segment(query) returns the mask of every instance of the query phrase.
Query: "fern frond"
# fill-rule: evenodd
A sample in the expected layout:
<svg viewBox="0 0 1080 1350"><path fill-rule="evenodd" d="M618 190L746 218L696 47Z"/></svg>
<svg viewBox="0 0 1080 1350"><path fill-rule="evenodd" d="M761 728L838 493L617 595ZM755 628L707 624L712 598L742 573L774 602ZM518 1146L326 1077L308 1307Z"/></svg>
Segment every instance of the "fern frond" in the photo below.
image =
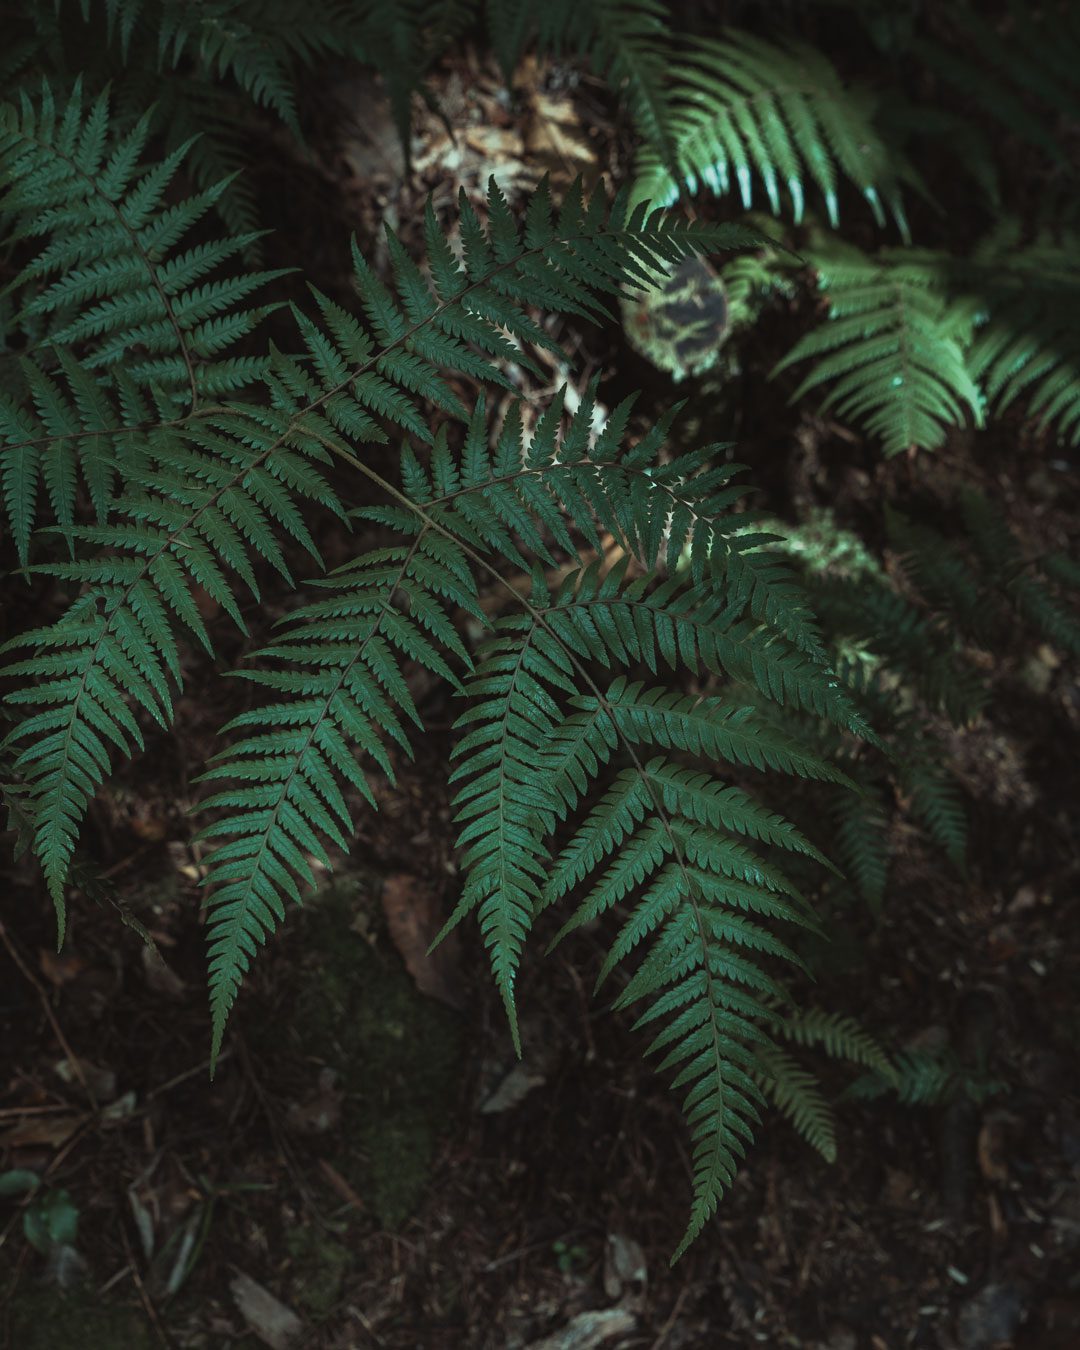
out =
<svg viewBox="0 0 1080 1350"><path fill-rule="evenodd" d="M904 572L923 595L936 607L956 617L967 631L978 636L987 630L984 596L979 577L956 549L949 544L939 532L928 526L916 524L891 507L885 507L885 523L890 544L898 551Z"/></svg>
<svg viewBox="0 0 1080 1350"><path fill-rule="evenodd" d="M989 695L986 683L964 659L948 627L916 609L883 579L865 578L858 581L819 584L811 590L815 611L829 627L838 642L853 639L878 656L907 683L912 685L930 708L944 710L956 726L972 722L986 705Z"/></svg>
<svg viewBox="0 0 1080 1350"><path fill-rule="evenodd" d="M108 384L79 364L67 349L60 348L55 357L59 369L47 370L44 359L22 358L18 368L24 395L0 393L0 473L5 507L21 565L28 562L31 535L37 522L39 492L43 484L54 519L63 528L74 524L79 472L99 521L104 522L120 466L138 461L145 431L155 420L135 384L120 370Z"/></svg>
<svg viewBox="0 0 1080 1350"><path fill-rule="evenodd" d="M679 175L674 176L654 147L647 145L639 161L635 197L666 205L675 201L684 187L693 194L702 184L719 197L737 190L745 209L751 209L755 182L760 181L774 216L789 206L796 224L802 219L808 182L820 191L830 223L835 227L839 216L838 181L843 176L866 198L879 224L884 226L887 206L905 237L908 232L898 184L906 168L874 127L874 102L866 91L848 88L824 53L800 43L775 44L745 32L729 29L722 40L698 39L671 76L671 133Z"/></svg>
<svg viewBox="0 0 1080 1350"><path fill-rule="evenodd" d="M1006 597L1022 617L1050 641L1073 655L1080 655L1080 617L1069 609L1053 588L1035 574L1034 566L1024 557L1021 545L1009 529L1001 510L984 495L971 488L961 492L961 510L965 526L985 570L1002 588Z"/></svg>
<svg viewBox="0 0 1080 1350"><path fill-rule="evenodd" d="M837 1156L834 1115L822 1094L817 1077L804 1068L789 1053L774 1045L757 1047L755 1054L758 1068L755 1076L768 1099L790 1122L797 1132L828 1162L833 1163Z"/></svg>
<svg viewBox="0 0 1080 1350"><path fill-rule="evenodd" d="M956 287L971 294L970 304L981 322L968 357L969 371L985 390L987 402L999 416L1019 399L1026 399L1028 409L1042 427L1053 429L1060 439L1074 445L1080 442L1080 347L1075 324L1076 307L1080 302L1080 238L1074 230L1039 233L1033 240L1024 240L1019 222L1007 219L980 245L971 261L953 263Z"/></svg>
<svg viewBox="0 0 1080 1350"><path fill-rule="evenodd" d="M297 313L305 357L275 356L263 378L268 407L241 404L187 416L151 432L105 525L72 527L68 534L78 548L109 551L45 569L88 590L57 626L23 636L34 654L11 672L45 679L15 695L32 708L47 706L12 733L20 742L46 731L52 734L21 749L16 766L30 783L38 818L35 848L45 867L55 905L63 909L63 879L86 806L108 768L110 750L129 755L142 737L126 698L162 722L171 717L170 685L178 682L174 629L186 629L209 650L211 642L192 595L198 585L242 628L235 580L258 596L256 558L289 576L279 539L284 534L318 557L298 502L311 501L342 511L318 467L336 456L360 467L351 448L385 438L387 422L431 444L428 407L433 403L468 416L446 378L447 370L505 386L500 360L511 352L519 365L529 360L506 339L554 345L527 312L536 289L550 309L601 309L590 283L611 293L686 253L739 240L743 231L681 225L640 209L627 217L624 197L608 213L599 194L587 208L578 192L555 214L545 187L533 195L523 237L493 183L489 227L463 204L464 269L456 264L430 210L428 218L433 283L428 283L392 238L395 295L355 252L355 276L366 323L316 293L323 326ZM842 699L792 657L777 675L793 697L816 698L839 711ZM523 536L529 546L540 536L532 525ZM514 511L515 530L529 517Z"/></svg>
<svg viewBox="0 0 1080 1350"><path fill-rule="evenodd" d="M900 780L904 792L910 796L914 812L921 818L933 840L940 846L957 869L963 873L966 864L967 822L955 780L939 762L916 754L913 758L900 764Z"/></svg>
<svg viewBox="0 0 1080 1350"><path fill-rule="evenodd" d="M238 579L258 598L255 560L262 558L288 579L289 573L278 539L279 531L319 557L294 498L307 498L340 511L335 494L315 466L328 457L320 445L304 442L284 415L238 407L151 431L141 443L138 463L126 472L128 489L112 506L106 524L68 528L71 542L106 551L70 562L42 564L34 569L86 588L56 625L23 633L6 646L28 648L32 655L5 668L4 675L37 680L9 695L10 702L32 710L7 739L20 748L13 764L34 797L36 851L63 929L63 888L82 816L109 768L110 752L128 756L143 745L142 731L128 700L164 726L172 720L172 690L182 682L177 632L185 630L209 652L212 645L195 596L201 589L244 629L235 583Z"/></svg>
<svg viewBox="0 0 1080 1350"><path fill-rule="evenodd" d="M215 276L258 236L249 234L180 245L203 220L227 185L223 182L198 195L166 205L167 194L190 148L183 144L156 166L141 163L150 133L149 115L121 134L112 133L107 96L101 95L84 111L79 86L61 108L46 83L36 104L25 97L20 107L0 104L0 217L10 238L28 242L47 235L48 243L20 269L11 284L19 299L22 322L44 328L48 344L76 346L88 371L110 371L120 366L140 386L152 385L196 405L201 397L227 394L256 378L263 366L260 361L222 359L222 353L252 331L268 309L242 307L253 292L282 274L281 270Z"/></svg>
<svg viewBox="0 0 1080 1350"><path fill-rule="evenodd" d="M910 251L885 251L872 260L849 246L834 246L829 253L814 254L819 288L829 299L829 317L820 327L803 337L773 370L773 375L800 361L817 358L817 363L791 396L792 403L823 385L832 385L821 406L857 423L882 442L886 456L914 448L935 449L944 444L947 426L982 422L981 396L966 366L965 351L970 339L971 320L965 305L950 305L943 295L944 280L933 254L917 257Z"/></svg>
<svg viewBox="0 0 1080 1350"><path fill-rule="evenodd" d="M450 541L417 524L411 539L361 555L318 584L332 594L290 614L276 643L254 654L259 668L237 673L284 698L235 717L223 730L248 733L216 756L202 781L230 784L203 801L202 811L221 809L226 813L203 828L198 838L215 842L208 874L211 1011L213 1019L212 1057L217 1059L228 1013L255 949L285 916L286 901L300 902L302 885L315 885L309 858L330 866L323 840L347 852L354 829L343 789L353 791L374 808L377 799L353 752L358 746L393 783L392 746L409 753L408 727L422 725L402 668L410 661L457 685L443 651L469 670L472 664L450 618L455 605L481 617L463 553Z"/></svg>
<svg viewBox="0 0 1080 1350"><path fill-rule="evenodd" d="M778 1027L784 1038L804 1048L821 1048L833 1059L843 1060L886 1073L889 1067L888 1058L874 1038L852 1017L813 1007L785 1010Z"/></svg>
<svg viewBox="0 0 1080 1350"><path fill-rule="evenodd" d="M918 43L918 53L927 66L977 104L983 115L1040 150L1059 166L1068 165L1068 151L1057 122L1080 120L1080 92L1075 75L1080 54L1080 24L1069 6L1038 9L1010 3L1006 28L970 9L958 6L948 9L948 22L958 30L950 48L926 41ZM1031 95L1041 104L1037 112L1032 106Z"/></svg>
<svg viewBox="0 0 1080 1350"><path fill-rule="evenodd" d="M850 878L860 896L875 914L880 914L887 884L890 858L887 824L888 814L878 786L864 781L861 792L836 794L829 803L835 827L833 847L837 863L846 876Z"/></svg>

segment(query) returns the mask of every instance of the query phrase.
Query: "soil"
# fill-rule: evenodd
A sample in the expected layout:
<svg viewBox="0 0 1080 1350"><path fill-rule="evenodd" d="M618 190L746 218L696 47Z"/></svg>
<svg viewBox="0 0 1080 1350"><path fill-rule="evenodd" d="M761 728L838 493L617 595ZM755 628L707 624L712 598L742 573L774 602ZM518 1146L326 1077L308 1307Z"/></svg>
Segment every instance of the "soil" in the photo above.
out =
<svg viewBox="0 0 1080 1350"><path fill-rule="evenodd" d="M8 866L0 990L0 1168L37 1171L48 1194L65 1190L78 1215L75 1269L58 1272L21 1236L27 1204L0 1197L1 1344L19 1350L255 1346L428 1350L610 1346L618 1350L687 1350L758 1345L826 1350L1080 1346L1080 1005L1076 1002L1080 914L1075 826L1080 677L1058 654L1017 631L993 654L991 708L973 729L952 733L949 754L964 782L971 825L970 869L962 877L909 826L898 826L897 856L882 916L852 909L820 970L814 1002L856 1016L895 1045L946 1043L968 1064L985 1051L998 1091L927 1110L885 1100L839 1106L839 1161L829 1166L771 1117L712 1226L671 1270L691 1191L687 1141L676 1098L640 1058L640 1040L590 992L605 934L587 932L543 959L544 930L520 974L524 1056L518 1064L475 930L434 967L425 950L459 893L445 767L455 709L441 690L421 691L429 732L363 821L354 853L253 965L215 1079L209 1080L198 850L191 845L194 778L221 725L250 694L193 659L175 736L162 733L95 804L85 849L113 886L112 899L73 894L68 941L56 954L52 912L28 866ZM274 132L254 169L268 222L267 266L296 263L327 292L347 298L348 232L376 252L384 218L413 246L425 194L444 202L459 181L474 196L491 170L520 189L544 154L560 174L626 171L626 136L598 87L546 67L508 104L491 67L470 50L437 73L438 91L458 137L422 113L407 178L374 83L346 73L307 92L311 144L302 161ZM1014 417L978 439L957 435L938 456L883 463L875 446L782 400L763 375L793 339L798 311L768 313L740 349L740 386L716 439L737 438L767 511L790 516L822 504L879 550L885 501L947 519L956 483L971 480L991 490L1021 538L1060 541L1076 530L1077 488L1060 451ZM602 371L608 400L638 387L644 417L682 392L628 348L615 323L571 336L577 386ZM251 643L225 638L220 662L234 665L277 617L272 603L250 612ZM27 626L30 597L12 602L8 628ZM822 1062L823 1080L838 1095L851 1076ZM325 540L328 563L355 546L344 534ZM255 1312L243 1276L269 1297Z"/></svg>

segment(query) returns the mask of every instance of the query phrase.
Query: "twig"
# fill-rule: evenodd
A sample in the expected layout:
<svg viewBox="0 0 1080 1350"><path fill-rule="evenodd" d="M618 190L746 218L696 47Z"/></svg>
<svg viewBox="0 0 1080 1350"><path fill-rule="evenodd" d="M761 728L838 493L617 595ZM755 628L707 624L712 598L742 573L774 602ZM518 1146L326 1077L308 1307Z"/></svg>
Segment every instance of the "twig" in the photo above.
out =
<svg viewBox="0 0 1080 1350"><path fill-rule="evenodd" d="M685 1285L680 1291L670 1314L661 1328L656 1338L652 1343L649 1350L661 1350L663 1344L675 1326L684 1304L689 1294L689 1286Z"/></svg>
<svg viewBox="0 0 1080 1350"><path fill-rule="evenodd" d="M144 1310L154 1332L162 1346L169 1350L175 1350L175 1344L169 1335L162 1321L159 1313L145 1286L125 1228L121 1224L121 1235L131 1275Z"/></svg>
<svg viewBox="0 0 1080 1350"><path fill-rule="evenodd" d="M168 1091L198 1074L209 1069L210 1061L209 1057L192 1068L182 1072L164 1083L153 1088L147 1095L147 1101ZM226 1049L218 1057L217 1061L219 1065L229 1059L233 1053L231 1049Z"/></svg>
<svg viewBox="0 0 1080 1350"><path fill-rule="evenodd" d="M45 991L33 973L24 962L7 933L4 924L0 921L0 938L18 969L34 989L53 1031L90 1103L95 1113L99 1109L97 1099L90 1086L80 1061L73 1051L52 1009Z"/></svg>

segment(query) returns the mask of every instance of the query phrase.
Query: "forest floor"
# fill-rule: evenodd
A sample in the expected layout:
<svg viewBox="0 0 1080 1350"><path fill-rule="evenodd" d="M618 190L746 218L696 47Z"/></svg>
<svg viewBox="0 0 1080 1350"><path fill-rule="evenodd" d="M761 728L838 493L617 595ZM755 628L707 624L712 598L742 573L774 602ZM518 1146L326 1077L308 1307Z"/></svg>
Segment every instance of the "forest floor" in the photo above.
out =
<svg viewBox="0 0 1080 1350"><path fill-rule="evenodd" d="M55 953L52 914L28 868L9 866L0 962L0 1164L42 1173L54 1222L78 1214L69 1270L52 1269L22 1237L23 1209L0 1196L0 1347L141 1350L141 1346L535 1350L689 1350L756 1345L841 1350L1012 1345L1037 1350L1080 1346L1080 893L1075 828L1080 740L1080 681L1055 653L1018 636L1014 650L996 653L990 711L949 744L971 815L971 869L961 878L913 832L902 835L883 915L856 914L824 963L814 1001L857 1016L899 1045L984 1046L998 1092L931 1110L884 1101L839 1108L839 1162L828 1167L779 1120L769 1119L714 1224L673 1270L667 1261L682 1232L690 1189L686 1135L675 1097L643 1061L628 1022L590 997L599 938L526 960L519 987L525 1057L516 1063L476 932L468 927L431 958L426 947L458 896L444 768L455 710L438 691L423 706L430 733L363 823L354 856L270 946L245 986L215 1081L209 1081L198 853L191 845L192 780L240 694L196 668L178 712L183 736L162 736L96 803L89 849L112 885L111 898L75 897L65 949ZM440 97L455 138L433 114L420 118L408 176L389 120L369 80L344 79L321 93L306 158L271 136L253 172L278 233L267 252L334 293L347 294L347 235L375 248L385 219L411 244L425 195L445 206L456 183L477 197L492 171L516 199L545 167L562 186L576 173L626 175L625 140L599 91L550 67L526 71L511 104L492 70L471 55L443 73ZM1023 538L1076 521L1079 502L1055 450L1013 423L978 442L959 436L934 460L882 462L876 449L835 425L791 412L756 370L767 371L784 349L770 320L742 353L743 376L720 420L776 514L825 503L845 525L873 535L881 501L941 500L960 477L991 490ZM659 405L672 390L610 327L574 337L579 371L610 376L610 401L631 387ZM82 1292L61 1300L56 1286L76 1276Z"/></svg>

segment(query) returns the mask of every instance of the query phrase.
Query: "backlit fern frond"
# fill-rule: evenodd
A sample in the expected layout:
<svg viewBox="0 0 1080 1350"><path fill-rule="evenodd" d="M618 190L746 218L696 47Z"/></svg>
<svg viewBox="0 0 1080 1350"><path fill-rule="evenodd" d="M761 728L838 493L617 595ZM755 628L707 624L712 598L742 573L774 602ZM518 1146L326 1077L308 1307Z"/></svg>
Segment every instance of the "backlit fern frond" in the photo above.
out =
<svg viewBox="0 0 1080 1350"><path fill-rule="evenodd" d="M675 178L655 146L646 146L639 163L635 196L665 204L675 201L683 187L693 194L701 184L718 196L737 191L746 210L752 205L755 182L761 183L773 214L790 210L796 223L802 218L809 183L822 195L829 221L835 226L839 217L839 182L846 178L869 203L879 224L884 225L886 206L905 235L907 228L898 185L907 171L895 149L886 147L874 125L874 101L867 91L848 88L825 54L802 43L779 45L738 30L727 30L722 40L698 39L672 73L670 130L679 175Z"/></svg>
<svg viewBox="0 0 1080 1350"><path fill-rule="evenodd" d="M831 386L820 407L859 424L882 443L887 456L913 448L938 449L944 442L948 425L982 424L982 397L966 365L965 350L970 343L971 318L966 305L950 305L943 294L944 282L933 256L893 249L870 259L849 246L835 247L814 257L819 289L829 298L829 316L823 324L802 338L777 366L774 374L805 360L816 359L816 364L792 395L792 403L821 386Z"/></svg>

